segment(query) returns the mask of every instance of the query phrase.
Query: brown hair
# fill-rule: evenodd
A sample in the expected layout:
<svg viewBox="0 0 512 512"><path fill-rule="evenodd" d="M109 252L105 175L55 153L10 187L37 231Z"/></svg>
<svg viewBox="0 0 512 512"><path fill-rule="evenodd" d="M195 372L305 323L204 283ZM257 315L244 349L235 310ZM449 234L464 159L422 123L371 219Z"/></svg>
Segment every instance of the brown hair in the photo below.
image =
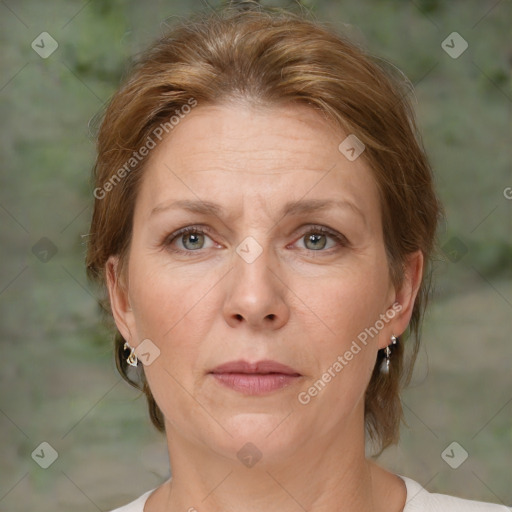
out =
<svg viewBox="0 0 512 512"><path fill-rule="evenodd" d="M436 227L442 210L434 190L432 172L422 146L409 100L410 84L402 74L385 62L372 56L328 26L289 11L261 7L256 4L245 10L229 7L215 11L196 14L178 24L142 54L108 106L98 135L97 158L93 173L95 201L86 260L88 276L105 287L105 263L110 255L119 255L121 268L129 249L135 200L147 157L130 161L160 125L193 100L202 105L241 100L267 107L291 101L308 105L336 123L347 134L355 134L366 146L363 156L374 174L381 199L384 238L391 279L398 288L402 282L406 256L419 249L424 255L426 267L410 321L407 345L411 348L407 365L404 361L403 341L393 347L392 362L389 375L382 375L378 370L384 355L380 350L365 398L365 423L368 436L382 448L398 441L400 421L403 417L399 391L409 382L420 339L420 327L430 288L430 263L435 246ZM115 355L117 368L123 377L146 394L151 419L157 430L164 431L163 414L155 402L141 368L136 379L129 376L123 337L117 332L115 338ZM110 312L106 299L102 305Z"/></svg>

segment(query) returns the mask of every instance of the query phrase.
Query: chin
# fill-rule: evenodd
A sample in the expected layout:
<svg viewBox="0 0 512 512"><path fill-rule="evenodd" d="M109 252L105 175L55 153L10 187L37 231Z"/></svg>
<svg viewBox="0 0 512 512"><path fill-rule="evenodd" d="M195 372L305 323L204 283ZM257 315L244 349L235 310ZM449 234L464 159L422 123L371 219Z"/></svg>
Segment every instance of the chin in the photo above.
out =
<svg viewBox="0 0 512 512"><path fill-rule="evenodd" d="M304 442L298 429L298 425L291 424L284 420L289 413L277 412L273 413L251 413L237 414L222 421L222 425L231 435L224 432L220 437L208 438L208 444L214 442L215 446L210 446L218 453L231 459L235 458L244 463L245 457L260 459L258 465L272 464L279 461L283 461L296 452L297 443Z"/></svg>

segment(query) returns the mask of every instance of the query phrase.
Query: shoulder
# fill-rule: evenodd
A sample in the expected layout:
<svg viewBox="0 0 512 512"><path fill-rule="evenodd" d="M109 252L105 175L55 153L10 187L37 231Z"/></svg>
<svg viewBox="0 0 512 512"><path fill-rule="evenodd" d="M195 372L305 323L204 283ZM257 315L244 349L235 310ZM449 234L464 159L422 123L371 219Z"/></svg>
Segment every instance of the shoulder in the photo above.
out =
<svg viewBox="0 0 512 512"><path fill-rule="evenodd" d="M512 512L512 509L502 505L473 501L441 494L431 493L426 490L417 482L407 477L399 475L404 480L407 490L406 504L403 512ZM119 508L115 509L109 512L143 512L145 503L154 489L151 489L130 503Z"/></svg>
<svg viewBox="0 0 512 512"><path fill-rule="evenodd" d="M407 490L407 495L406 504L403 512L512 512L512 509L502 505L474 501L446 495L429 492L425 489L417 482L409 478L399 475L404 480Z"/></svg>
<svg viewBox="0 0 512 512"><path fill-rule="evenodd" d="M123 506L110 511L111 512L144 512L144 506L147 500L154 489L151 489L137 498L137 499Z"/></svg>

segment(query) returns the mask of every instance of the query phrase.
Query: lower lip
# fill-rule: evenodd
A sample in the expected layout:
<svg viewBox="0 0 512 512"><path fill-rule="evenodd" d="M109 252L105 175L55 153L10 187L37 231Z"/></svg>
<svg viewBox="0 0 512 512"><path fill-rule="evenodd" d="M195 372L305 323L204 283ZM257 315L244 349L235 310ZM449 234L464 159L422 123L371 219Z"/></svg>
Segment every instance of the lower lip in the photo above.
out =
<svg viewBox="0 0 512 512"><path fill-rule="evenodd" d="M218 374L212 374L218 382L236 391L250 395L257 395L271 392L286 387L295 382L299 379L300 375L274 374L254 374L220 373Z"/></svg>

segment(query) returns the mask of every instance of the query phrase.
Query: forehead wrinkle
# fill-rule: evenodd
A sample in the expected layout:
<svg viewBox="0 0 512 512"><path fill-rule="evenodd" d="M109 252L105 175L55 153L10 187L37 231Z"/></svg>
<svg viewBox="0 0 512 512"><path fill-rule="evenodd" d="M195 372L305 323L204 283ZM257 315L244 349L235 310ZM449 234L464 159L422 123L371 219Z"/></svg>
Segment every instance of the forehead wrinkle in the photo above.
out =
<svg viewBox="0 0 512 512"><path fill-rule="evenodd" d="M268 172L243 169L228 169L224 168L222 169L213 168L209 169L193 169L185 171L188 173L205 173L209 172L228 173L239 173L248 174L263 175L286 174L295 173L299 171L310 172L320 172L324 170L320 169L299 169L281 170L277 169L273 171Z"/></svg>
<svg viewBox="0 0 512 512"><path fill-rule="evenodd" d="M281 217L305 215L334 208L341 209L349 208L361 217L366 226L366 218L361 210L353 202L346 200L324 199L309 199L305 200L288 201L282 208L280 212ZM192 213L213 216L220 218L226 218L226 210L222 205L206 200L198 200L182 199L158 205L152 209L150 216L166 211L183 209ZM231 212L230 217L236 217L235 212Z"/></svg>

